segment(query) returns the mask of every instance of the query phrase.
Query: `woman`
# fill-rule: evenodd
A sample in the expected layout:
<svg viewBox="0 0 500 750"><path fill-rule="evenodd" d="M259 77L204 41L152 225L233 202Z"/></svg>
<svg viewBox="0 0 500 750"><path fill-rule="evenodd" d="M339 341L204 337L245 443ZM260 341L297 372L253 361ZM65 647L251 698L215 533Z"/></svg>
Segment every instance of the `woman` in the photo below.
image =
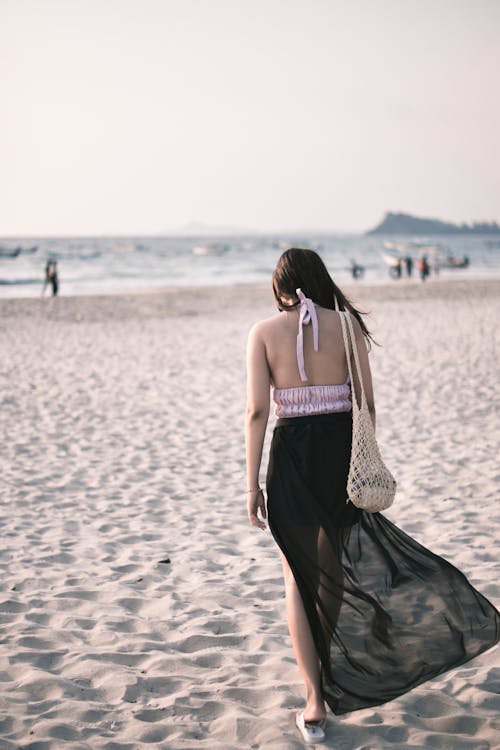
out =
<svg viewBox="0 0 500 750"><path fill-rule="evenodd" d="M492 646L500 637L500 615L490 603L473 588L458 570L414 541L382 515L363 512L347 501L346 486L351 450L351 399L360 395L357 381L351 389L339 315L334 304L351 313L367 402L375 426L375 409L367 346L372 338L361 316L332 280L320 257L311 250L291 248L282 255L273 274L273 290L280 313L253 326L248 341L248 399L246 424L248 513L250 522L263 530L267 514L270 528L280 550L284 573L289 630L299 670L305 684L306 706L296 717L297 725L306 743L322 742L327 704L335 714L381 704L448 669L462 663ZM267 476L267 511L259 479L263 442L270 409L270 387L278 417L271 446Z"/></svg>

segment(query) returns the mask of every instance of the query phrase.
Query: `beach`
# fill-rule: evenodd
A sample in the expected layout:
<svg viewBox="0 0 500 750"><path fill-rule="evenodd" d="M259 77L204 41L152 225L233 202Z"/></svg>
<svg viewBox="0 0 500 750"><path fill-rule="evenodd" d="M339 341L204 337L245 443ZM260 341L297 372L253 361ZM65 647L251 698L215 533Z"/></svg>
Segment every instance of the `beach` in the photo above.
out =
<svg viewBox="0 0 500 750"><path fill-rule="evenodd" d="M275 313L270 285L240 285L221 287L186 287L145 293L0 300L2 470L0 477L2 517L1 587L0 746L4 750L136 750L154 746L165 750L265 748L292 750L305 747L294 726L294 711L303 706L303 690L287 631L280 554L270 534L250 527L246 517L244 449L245 349L247 332L255 320ZM396 502L386 515L414 538L458 567L479 591L500 607L498 423L500 280L434 281L345 287L350 298L368 315L367 322L378 344L371 351L379 441L384 459L399 482ZM495 750L500 749L500 649L496 648L387 704L328 719L326 747L338 750L414 749Z"/></svg>

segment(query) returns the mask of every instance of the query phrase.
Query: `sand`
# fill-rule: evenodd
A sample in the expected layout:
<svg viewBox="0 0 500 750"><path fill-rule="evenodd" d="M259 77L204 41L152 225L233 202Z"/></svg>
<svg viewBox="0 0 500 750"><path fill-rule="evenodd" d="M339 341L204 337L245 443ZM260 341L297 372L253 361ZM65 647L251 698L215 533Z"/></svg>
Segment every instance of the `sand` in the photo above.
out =
<svg viewBox="0 0 500 750"><path fill-rule="evenodd" d="M164 750L266 748L285 750L304 747L293 725L294 709L303 705L302 688L287 631L279 556L269 532L254 530L246 523L243 428L245 338L253 321L274 312L268 288L243 286L230 288L170 290L149 294L0 301L2 467L0 481L2 527L1 580L0 748L40 750L136 750L155 746ZM500 605L498 473L498 333L500 281L359 286L348 290L363 309L371 311L370 324L380 345L372 354L379 438L384 456L400 483L396 503L387 515L411 535L458 566L496 606ZM492 750L500 748L500 649L495 649L383 706L329 719L326 747L341 750L415 749Z"/></svg>

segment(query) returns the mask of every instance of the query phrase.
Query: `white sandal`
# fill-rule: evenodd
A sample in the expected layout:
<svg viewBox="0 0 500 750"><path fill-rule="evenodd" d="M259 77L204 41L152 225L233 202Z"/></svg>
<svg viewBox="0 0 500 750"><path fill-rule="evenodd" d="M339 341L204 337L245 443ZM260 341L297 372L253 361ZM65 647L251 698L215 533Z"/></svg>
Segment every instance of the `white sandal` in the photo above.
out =
<svg viewBox="0 0 500 750"><path fill-rule="evenodd" d="M296 715L296 725L303 739L306 744L315 744L323 742L325 739L325 731L324 733L325 720L314 722L305 722L304 713L303 711Z"/></svg>

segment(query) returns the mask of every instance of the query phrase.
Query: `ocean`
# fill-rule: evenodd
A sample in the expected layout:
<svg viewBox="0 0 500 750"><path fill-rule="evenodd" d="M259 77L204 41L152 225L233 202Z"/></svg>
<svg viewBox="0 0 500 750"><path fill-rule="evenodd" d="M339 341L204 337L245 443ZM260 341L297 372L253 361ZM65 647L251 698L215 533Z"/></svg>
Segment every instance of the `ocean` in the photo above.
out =
<svg viewBox="0 0 500 750"><path fill-rule="evenodd" d="M272 271L284 248L295 245L311 247L320 253L333 277L341 285L352 281L351 259L364 268L363 276L356 281L360 284L380 284L390 280L389 267L384 259L384 240L396 240L379 236L311 234L306 236L266 235L192 237L181 236L151 237L39 238L0 238L0 297L16 297L37 296L41 295L46 261L51 258L56 258L60 285L59 293L63 295L92 294L144 291L167 287L219 285L254 283L269 284ZM460 259L467 255L470 264L465 268L440 268L439 279L500 278L500 237L454 235L420 238L417 242L439 246L439 257L450 255ZM421 251L414 246L404 252L416 259ZM433 267L433 254L428 257Z"/></svg>

